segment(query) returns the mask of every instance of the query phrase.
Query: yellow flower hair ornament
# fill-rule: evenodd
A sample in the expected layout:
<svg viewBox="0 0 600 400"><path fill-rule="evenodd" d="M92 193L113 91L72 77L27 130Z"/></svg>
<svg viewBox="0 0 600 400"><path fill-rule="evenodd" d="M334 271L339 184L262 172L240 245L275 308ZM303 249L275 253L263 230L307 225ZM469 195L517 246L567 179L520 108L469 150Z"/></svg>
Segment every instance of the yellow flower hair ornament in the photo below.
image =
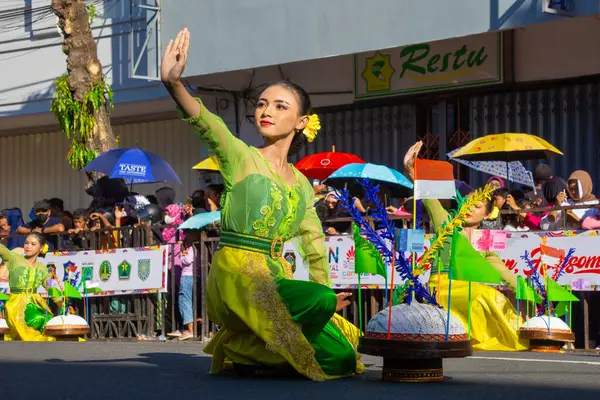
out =
<svg viewBox="0 0 600 400"><path fill-rule="evenodd" d="M40 254L43 255L47 255L45 254L49 251L49 247L47 243L45 244L44 244L40 250Z"/></svg>
<svg viewBox="0 0 600 400"><path fill-rule="evenodd" d="M319 118L317 114L311 114L309 117L309 121L305 128L304 128L302 132L306 137L308 141L309 142L313 142L316 137L321 127Z"/></svg>

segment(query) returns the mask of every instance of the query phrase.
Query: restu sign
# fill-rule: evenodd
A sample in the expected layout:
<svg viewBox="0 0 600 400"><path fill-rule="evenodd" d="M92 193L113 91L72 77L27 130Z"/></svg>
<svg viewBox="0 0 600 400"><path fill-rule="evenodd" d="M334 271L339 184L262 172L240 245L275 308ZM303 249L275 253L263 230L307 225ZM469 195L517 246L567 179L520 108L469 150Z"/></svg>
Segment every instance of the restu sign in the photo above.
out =
<svg viewBox="0 0 600 400"><path fill-rule="evenodd" d="M502 83L502 41L500 33L490 33L463 38L412 45L394 49L355 55L355 98L359 99L402 94L443 90L460 87Z"/></svg>

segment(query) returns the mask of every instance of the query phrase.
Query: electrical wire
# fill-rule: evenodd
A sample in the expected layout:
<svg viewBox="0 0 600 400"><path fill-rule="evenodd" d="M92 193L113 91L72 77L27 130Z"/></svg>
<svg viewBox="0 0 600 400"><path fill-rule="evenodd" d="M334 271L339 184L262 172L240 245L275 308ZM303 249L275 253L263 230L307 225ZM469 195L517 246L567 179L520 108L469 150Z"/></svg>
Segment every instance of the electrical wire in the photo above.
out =
<svg viewBox="0 0 600 400"><path fill-rule="evenodd" d="M33 48L27 49L22 49L25 51L18 51L16 55L7 57L0 58L0 61L7 61L23 57L40 50L44 48L51 47L57 45L63 41L62 37L57 39L53 41L42 46L37 46ZM99 16L104 16L108 14L115 6L121 2L121 0L108 0L106 3L105 0L94 0L88 4L99 5L104 3L105 8L101 14L96 14ZM26 35L20 38L12 38L11 42L12 41L17 41L17 40L30 37L30 35ZM54 15L51 9L51 6L45 6L43 7L38 7L35 9L50 8L50 15ZM26 25L32 25L36 22L40 21L43 17L39 16L38 20L34 21ZM21 17L23 17L23 11L26 8L21 8ZM0 27L1 25L1 16L2 10L0 10ZM0 34L7 32L0 30ZM111 3L110 7L107 8L105 7ZM20 28L12 29L14 30L23 28L25 25Z"/></svg>
<svg viewBox="0 0 600 400"><path fill-rule="evenodd" d="M42 5L44 6L30 7L22 7L6 9L0 9L0 34L23 30L33 27L34 24L38 24L47 19L54 17L51 5ZM114 2L110 7L102 13L107 14L113 7L122 0L110 0L106 2L103 0L93 0L88 3L97 7L104 4L104 9L110 2Z"/></svg>

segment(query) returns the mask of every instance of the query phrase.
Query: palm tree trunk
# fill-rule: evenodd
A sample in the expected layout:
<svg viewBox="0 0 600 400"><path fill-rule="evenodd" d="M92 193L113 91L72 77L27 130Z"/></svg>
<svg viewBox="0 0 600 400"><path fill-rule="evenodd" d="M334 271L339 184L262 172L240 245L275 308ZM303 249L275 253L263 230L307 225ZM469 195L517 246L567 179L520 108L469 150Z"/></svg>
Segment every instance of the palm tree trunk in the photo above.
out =
<svg viewBox="0 0 600 400"><path fill-rule="evenodd" d="M91 31L89 12L83 0L52 0L52 10L59 17L58 25L63 33L64 39L62 49L67 56L68 85L76 102L83 102L86 95L94 86L103 81L104 77L102 70L102 66L97 54L97 47ZM98 108L95 113L95 130L85 145L90 149L103 152L117 147L117 142L113 133L107 106Z"/></svg>

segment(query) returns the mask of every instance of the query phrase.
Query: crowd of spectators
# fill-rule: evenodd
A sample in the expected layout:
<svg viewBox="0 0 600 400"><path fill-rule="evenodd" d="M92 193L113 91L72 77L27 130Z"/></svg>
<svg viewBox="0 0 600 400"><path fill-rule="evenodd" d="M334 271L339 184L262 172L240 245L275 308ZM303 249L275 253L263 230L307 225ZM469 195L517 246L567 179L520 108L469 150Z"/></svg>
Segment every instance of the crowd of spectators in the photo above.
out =
<svg viewBox="0 0 600 400"><path fill-rule="evenodd" d="M491 177L487 182L493 189L493 208L482 225L482 229L495 229L511 231L531 231L588 230L600 228L599 202L593 193L593 182L588 172L579 170L572 173L566 180L553 175L551 167L545 164L539 164L533 174L534 187L510 184L500 177ZM343 235L351 233L351 222L348 214L342 210L335 190L324 185L315 185L315 204L317 213L322 222L325 235ZM412 215L414 198L393 199L384 195L382 201L385 205L389 214L407 219ZM475 189L466 182L456 180L457 190L463 197L473 193ZM358 196L352 199L357 209L365 214L371 206L363 199ZM456 206L455 201L441 200L442 205L449 210ZM423 225L427 226L427 214L422 212Z"/></svg>

